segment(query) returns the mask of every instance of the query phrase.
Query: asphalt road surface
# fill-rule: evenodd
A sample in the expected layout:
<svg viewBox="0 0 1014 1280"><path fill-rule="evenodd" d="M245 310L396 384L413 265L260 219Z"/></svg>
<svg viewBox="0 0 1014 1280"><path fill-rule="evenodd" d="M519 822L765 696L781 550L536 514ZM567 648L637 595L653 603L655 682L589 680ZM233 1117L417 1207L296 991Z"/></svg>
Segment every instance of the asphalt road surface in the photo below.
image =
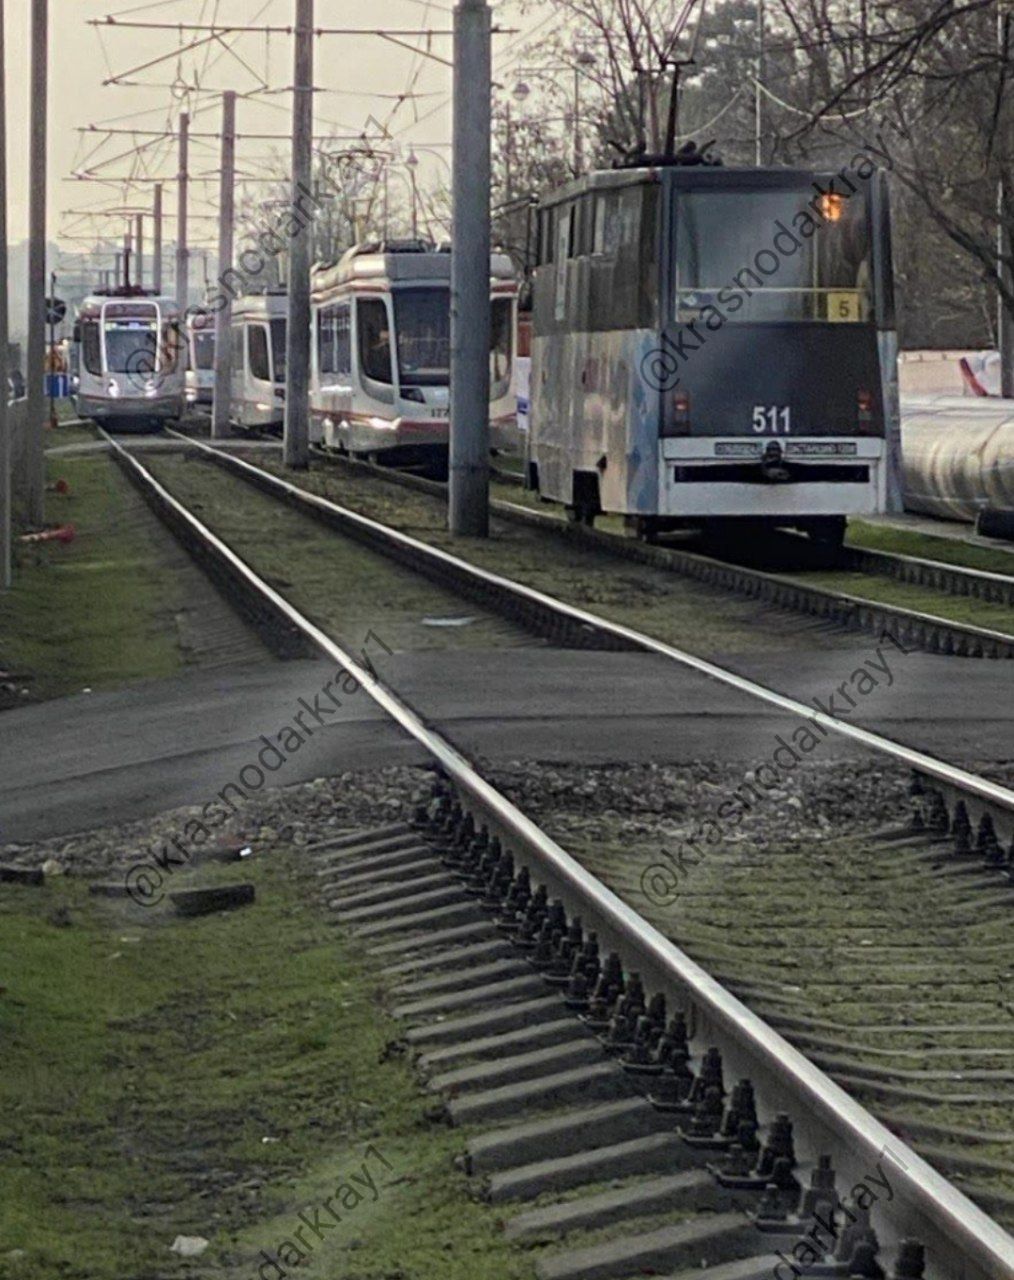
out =
<svg viewBox="0 0 1014 1280"><path fill-rule="evenodd" d="M274 785L296 783L346 769L424 762L422 752L384 717L361 691L335 705L320 691L334 672L324 661L301 660L201 671L114 691L81 695L9 711L0 717L0 843L58 835L149 815L183 804L203 803L232 781L286 728L286 751L267 756ZM378 673L464 752L498 762L523 759L595 764L651 761L674 763L717 758L739 765L766 758L798 722L725 687L652 655L531 648L375 655ZM800 699L956 763L1007 761L1013 756L1011 685L1014 663L907 654L858 636L853 648L782 659L766 655L735 660L737 670ZM856 757L862 749L830 738L820 745L823 758Z"/></svg>

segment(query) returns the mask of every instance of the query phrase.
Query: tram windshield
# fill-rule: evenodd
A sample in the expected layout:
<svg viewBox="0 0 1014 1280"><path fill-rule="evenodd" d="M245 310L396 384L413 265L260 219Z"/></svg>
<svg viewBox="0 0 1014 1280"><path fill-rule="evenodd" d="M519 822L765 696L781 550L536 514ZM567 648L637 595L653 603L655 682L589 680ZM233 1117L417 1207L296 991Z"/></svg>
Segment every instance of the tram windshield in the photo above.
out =
<svg viewBox="0 0 1014 1280"><path fill-rule="evenodd" d="M805 188L769 190L725 190L682 192L676 196L676 319L685 322L698 318L712 329L727 321L806 321L861 322L869 320L872 312L871 250L866 198L862 192L846 193L841 184L827 180Z"/></svg>
<svg viewBox="0 0 1014 1280"><path fill-rule="evenodd" d="M399 289L394 292L394 304L398 366L401 377L420 384L443 384L449 381L450 349L450 289L440 287Z"/></svg>
<svg viewBox="0 0 1014 1280"><path fill-rule="evenodd" d="M158 328L156 318L124 317L105 321L106 366L109 373L125 373L148 374L156 371L158 356Z"/></svg>
<svg viewBox="0 0 1014 1280"><path fill-rule="evenodd" d="M212 370L214 366L215 338L213 330L197 330L192 333L192 366L195 370L208 371Z"/></svg>

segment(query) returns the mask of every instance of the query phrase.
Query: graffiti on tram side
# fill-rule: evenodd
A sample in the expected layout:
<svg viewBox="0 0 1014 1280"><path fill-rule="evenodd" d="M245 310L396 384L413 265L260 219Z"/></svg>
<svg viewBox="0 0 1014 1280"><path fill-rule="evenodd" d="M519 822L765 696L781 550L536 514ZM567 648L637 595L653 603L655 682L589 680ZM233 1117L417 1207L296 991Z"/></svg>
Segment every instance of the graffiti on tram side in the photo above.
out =
<svg viewBox="0 0 1014 1280"><path fill-rule="evenodd" d="M235 779L226 783L201 808L201 816L185 822L180 830L149 850L149 855L136 861L127 869L124 882L128 896L141 907L157 906L164 900L166 883L179 869L188 866L217 829L221 828L239 809L239 805L261 790L270 775L279 772L314 734L340 712L344 698L355 696L362 687L360 680L348 670L340 668L309 698L302 696L297 700L297 709L284 724L270 735L261 733L257 756L239 769ZM370 629L360 655L362 664L374 680L377 674L367 649L373 643L390 656L394 651Z"/></svg>
<svg viewBox="0 0 1014 1280"><path fill-rule="evenodd" d="M896 679L892 665L899 655L907 656L915 650L905 648L896 638L884 632L872 655L863 660L848 677L822 696L812 696L811 703L818 715L801 721L792 730L775 735L775 746L764 761L749 771L732 795L718 805L713 815L695 821L693 831L681 840L675 852L663 849L659 860L644 868L640 877L641 892L652 906L670 906L678 899L684 878L706 858L706 847L717 845L737 830L749 813L770 798L792 772L827 740L830 732L821 717L845 722L878 689L891 687Z"/></svg>

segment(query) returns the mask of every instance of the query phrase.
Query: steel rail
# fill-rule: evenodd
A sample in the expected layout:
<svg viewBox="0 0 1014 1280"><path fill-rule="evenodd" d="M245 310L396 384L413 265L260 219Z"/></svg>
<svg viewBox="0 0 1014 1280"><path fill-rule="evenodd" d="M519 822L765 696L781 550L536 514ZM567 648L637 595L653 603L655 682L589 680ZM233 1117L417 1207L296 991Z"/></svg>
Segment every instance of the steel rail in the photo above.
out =
<svg viewBox="0 0 1014 1280"><path fill-rule="evenodd" d="M611 637L619 647L649 651L876 752L890 756L894 761L933 781L952 795L958 794L969 806L969 819L976 822L988 810L1003 839L1014 839L1014 790L884 736L842 720L698 656L619 623L604 618L480 567L331 501L206 444L180 436L219 465L248 479L259 487L277 493L304 511L318 514L368 537L373 544L407 553L413 562L446 568L459 580L469 580L496 591L501 596L554 613L578 626Z"/></svg>
<svg viewBox="0 0 1014 1280"><path fill-rule="evenodd" d="M260 592L272 611L282 614L322 653L352 675L378 706L440 766L475 815L505 840L534 877L598 932L603 947L617 950L628 969L642 973L648 989L677 990L687 999L695 1040L719 1043L731 1071L754 1079L765 1113L803 1108L807 1119L798 1144L811 1161L830 1147L839 1173L858 1182L880 1170L891 1188L889 1219L876 1224L892 1246L904 1238L917 1238L927 1247L930 1280L1014 1280L1014 1241L1004 1230L664 935L603 884L476 771L471 762L357 660L262 579L237 553L202 523L114 439L113 452L141 480L176 524L185 524L251 589Z"/></svg>
<svg viewBox="0 0 1014 1280"><path fill-rule="evenodd" d="M784 574L767 571L680 548L651 545L578 525L565 524L556 517L515 503L499 502L494 507L498 514L533 527L551 530L579 542L600 547L625 558L665 567L706 582L718 584L801 611L847 623L857 622L867 630L884 629L884 623L897 624L903 636L914 634L922 647L939 652L957 651L977 656L1014 659L1014 632L1006 633L824 587L814 586Z"/></svg>
<svg viewBox="0 0 1014 1280"><path fill-rule="evenodd" d="M1014 604L1014 574L1004 574L897 552L889 552L867 548L847 546L845 552L849 567L884 574L905 582L939 588L957 596L965 596L1008 605Z"/></svg>
<svg viewBox="0 0 1014 1280"><path fill-rule="evenodd" d="M577 524L564 523L558 517L511 501L491 500L491 511L507 520L541 529L624 558L658 567L803 612L874 632L887 621L895 621L904 633L914 633L926 650L1010 659L1014 657L1014 635L804 583L784 574L777 574L681 547L650 544ZM904 582L931 587L959 597L975 597L991 603L1014 604L1014 577L891 553L846 547L847 569L874 571ZM444 483L317 449L315 454L327 463L378 477L391 483L443 498L447 489ZM509 473L496 473L501 480Z"/></svg>

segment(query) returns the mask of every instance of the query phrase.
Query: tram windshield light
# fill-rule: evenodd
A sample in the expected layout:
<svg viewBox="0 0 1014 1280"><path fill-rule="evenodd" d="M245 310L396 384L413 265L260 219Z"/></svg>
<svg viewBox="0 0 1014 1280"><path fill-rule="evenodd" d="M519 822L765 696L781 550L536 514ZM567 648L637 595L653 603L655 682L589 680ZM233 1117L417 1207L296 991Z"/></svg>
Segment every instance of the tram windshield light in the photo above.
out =
<svg viewBox="0 0 1014 1280"><path fill-rule="evenodd" d="M844 197L838 193L826 192L821 194L819 201L819 209L822 217L828 222L837 222L841 219L844 208Z"/></svg>
<svg viewBox="0 0 1014 1280"><path fill-rule="evenodd" d="M871 392L866 389L859 389L857 395L857 400L858 410L868 412L872 410L873 404L873 397Z"/></svg>

